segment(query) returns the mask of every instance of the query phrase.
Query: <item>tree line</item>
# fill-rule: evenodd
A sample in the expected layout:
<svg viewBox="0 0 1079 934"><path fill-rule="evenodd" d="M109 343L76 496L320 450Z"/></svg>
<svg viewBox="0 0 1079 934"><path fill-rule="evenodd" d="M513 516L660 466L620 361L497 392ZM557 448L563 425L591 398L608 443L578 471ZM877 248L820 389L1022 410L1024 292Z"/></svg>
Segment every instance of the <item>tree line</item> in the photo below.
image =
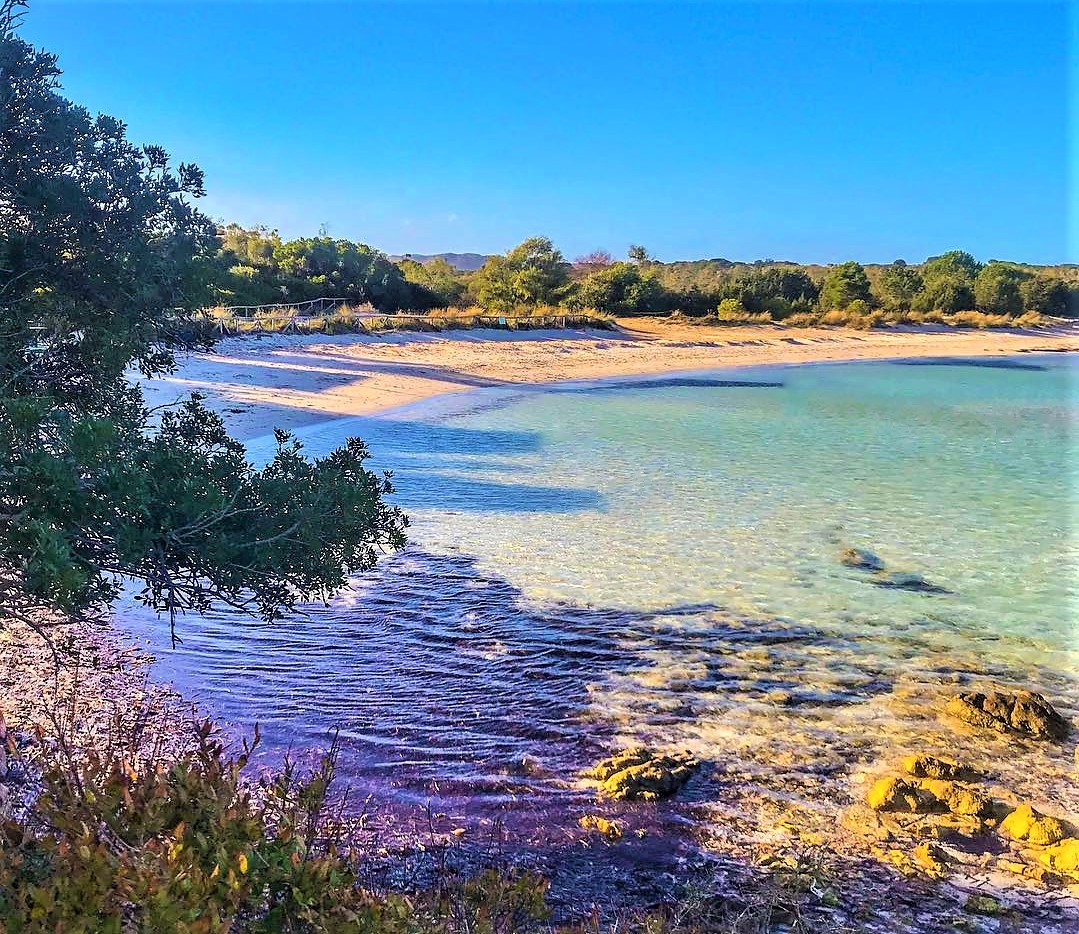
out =
<svg viewBox="0 0 1079 934"><path fill-rule="evenodd" d="M475 306L499 315L521 307L552 306L617 315L682 313L694 316L763 316L779 322L794 315L847 310L952 314L969 311L1014 317L1027 313L1054 316L1079 316L1079 277L1074 267L1039 267L999 260L980 262L967 252L956 249L914 265L899 259L888 265L864 265L853 260L830 266L813 266L767 260L748 264L719 260L659 263L641 246L630 247L626 260L616 260L603 250L568 261L547 237L531 237L504 254L490 256L479 270L459 271L438 257L423 264L407 257L395 263L367 245L323 236L285 241L274 231L230 225L219 232L215 297L220 304L263 304L332 296L371 304L383 311Z"/></svg>

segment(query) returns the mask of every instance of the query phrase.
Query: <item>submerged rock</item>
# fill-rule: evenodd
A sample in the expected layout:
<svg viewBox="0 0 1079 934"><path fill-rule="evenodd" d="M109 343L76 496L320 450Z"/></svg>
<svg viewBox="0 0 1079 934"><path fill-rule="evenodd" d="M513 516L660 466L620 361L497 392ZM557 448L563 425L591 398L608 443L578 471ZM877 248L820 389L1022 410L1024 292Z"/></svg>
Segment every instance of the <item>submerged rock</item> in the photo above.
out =
<svg viewBox="0 0 1079 934"><path fill-rule="evenodd" d="M1042 814L1028 804L1019 806L1004 818L1000 825L1000 830L1013 839L1043 846L1059 843L1067 837L1067 829L1064 823L1056 818Z"/></svg>
<svg viewBox="0 0 1079 934"><path fill-rule="evenodd" d="M942 879L948 874L950 859L942 848L930 842L922 842L909 851L904 849L892 848L880 854L905 875L909 876L917 874L927 875L933 878Z"/></svg>
<svg viewBox="0 0 1079 934"><path fill-rule="evenodd" d="M982 776L977 770L960 764L953 760L940 758L925 754L917 754L906 757L903 761L903 770L909 775L920 778L925 778L967 782L978 781Z"/></svg>
<svg viewBox="0 0 1079 934"><path fill-rule="evenodd" d="M971 913L993 917L1001 916L1008 913L1008 909L995 897L981 894L971 894L964 904L964 910Z"/></svg>
<svg viewBox="0 0 1079 934"><path fill-rule="evenodd" d="M604 760L584 774L586 778L600 782L605 793L613 798L627 800L655 801L672 795L684 785L699 766L699 761L689 753L660 754L642 747L634 747Z"/></svg>
<svg viewBox="0 0 1079 934"><path fill-rule="evenodd" d="M847 548L840 554L840 560L843 565L860 570L875 571L882 571L886 565L877 555L870 551L856 548Z"/></svg>
<svg viewBox="0 0 1079 934"><path fill-rule="evenodd" d="M951 594L952 592L945 588L932 583L919 574L908 572L892 572L885 574L878 574L872 579L872 583L879 587L891 589L899 589L912 592L931 594Z"/></svg>
<svg viewBox="0 0 1079 934"><path fill-rule="evenodd" d="M578 824L582 829L597 831L610 840L615 840L620 839L623 835L623 831L620 825L616 822L610 820L599 815L585 815L579 819Z"/></svg>
<svg viewBox="0 0 1079 934"><path fill-rule="evenodd" d="M946 713L970 724L1004 733L1015 733L1057 741L1063 740L1070 730L1070 724L1039 694L1027 691L1014 693L997 692L981 693L974 692L957 694L949 699L945 708Z"/></svg>

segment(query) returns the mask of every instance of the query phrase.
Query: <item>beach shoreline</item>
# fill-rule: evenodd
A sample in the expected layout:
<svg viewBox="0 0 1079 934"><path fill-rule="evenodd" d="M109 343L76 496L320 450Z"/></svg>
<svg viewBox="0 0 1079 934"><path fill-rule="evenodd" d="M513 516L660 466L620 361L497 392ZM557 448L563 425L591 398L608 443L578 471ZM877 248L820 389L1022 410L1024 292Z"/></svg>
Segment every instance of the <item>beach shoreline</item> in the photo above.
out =
<svg viewBox="0 0 1079 934"><path fill-rule="evenodd" d="M195 391L222 417L231 433L241 441L348 416L385 414L406 405L477 388L527 386L566 381L664 375L720 368L916 358L991 356L1079 350L1079 330L1066 326L1037 331L973 331L929 327L863 331L838 328L791 329L774 326L707 327L655 319L621 319L613 330L528 331L466 330L430 333L394 332L382 335L268 335L231 338L220 342L212 352L186 355L175 373L142 383L149 406L175 403Z"/></svg>
<svg viewBox="0 0 1079 934"><path fill-rule="evenodd" d="M434 334L245 337L225 341L217 353L186 356L176 375L146 384L148 405L157 405L194 390L202 393L236 436L246 441L266 435L275 427L295 429L338 420L359 415L398 416L400 408L482 388L524 389L553 383L672 376L700 370L927 358L1012 356L1079 349L1079 332L1069 329L1041 332L977 332L927 329L866 332L831 329L792 330L774 327L715 328L676 326L667 331L659 329L639 337L630 332L454 332ZM44 685L52 663L44 650L10 656L10 672L0 665L0 703L15 726L26 732L50 701L55 710L78 688L80 746L100 749L120 712L148 710L147 739L162 737L177 748L190 735L199 713L168 687L155 684L151 656L111 628L73 631L67 661L74 671L103 668L103 675L86 681L69 672L63 685L32 695L26 680ZM831 839L836 873L851 891L874 890L878 908L891 894L906 892L927 917L950 909L966 891L987 884L981 876L959 889L930 887L890 872L886 863L866 864L867 844L846 829ZM783 849L774 839L729 855L730 841L700 837L686 830L686 841L746 872L768 852ZM686 809L703 829L724 824L717 816L691 801ZM592 888L556 890L556 894L578 908L596 895ZM554 850L533 868L557 872L564 851ZM1038 889L1008 879L1019 899L1039 899ZM747 794L743 812L749 816L765 805ZM867 763L865 775L876 774L891 763ZM802 813L806 841L813 839L811 823ZM1067 901L1068 919L1074 917L1075 902Z"/></svg>

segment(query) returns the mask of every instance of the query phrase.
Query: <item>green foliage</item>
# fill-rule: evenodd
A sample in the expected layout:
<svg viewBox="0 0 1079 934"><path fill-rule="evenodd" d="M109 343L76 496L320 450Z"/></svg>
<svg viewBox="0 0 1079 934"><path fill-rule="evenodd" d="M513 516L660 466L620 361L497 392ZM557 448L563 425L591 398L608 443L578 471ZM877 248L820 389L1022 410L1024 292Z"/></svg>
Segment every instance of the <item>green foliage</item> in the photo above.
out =
<svg viewBox="0 0 1079 934"><path fill-rule="evenodd" d="M914 309L923 312L937 312L949 314L967 310L974 310L976 305L972 285L966 280L950 275L940 275L926 279L923 289L915 296L913 304Z"/></svg>
<svg viewBox="0 0 1079 934"><path fill-rule="evenodd" d="M301 300L327 296L344 298L353 303L369 302L379 309L390 310L413 307L416 293L409 287L397 266L380 253L363 244L356 244L346 240L334 240L328 237L295 239L282 244L274 253L275 263L283 278L289 300Z"/></svg>
<svg viewBox="0 0 1079 934"><path fill-rule="evenodd" d="M55 58L33 49L15 35L12 1L0 4L0 93L4 145L0 153L0 290L5 302L0 333L0 619L16 617L38 627L51 619L94 612L116 598L121 577L142 581L145 602L173 613L219 600L273 617L303 598L326 597L344 584L348 574L371 567L379 550L403 544L404 517L383 502L390 483L363 468L367 453L358 440L315 462L306 459L292 439L280 434L275 459L262 471L253 468L217 418L193 399L176 411L151 414L125 373L132 364L147 374L167 372L174 364L173 351L201 333L196 311L204 302L218 244L213 225L187 202L203 190L199 169L183 164L173 173L164 150L128 143L122 123L108 116L90 116L59 94ZM327 257L327 269L343 255L337 244L315 242ZM244 259L265 263L266 250L248 239Z"/></svg>
<svg viewBox="0 0 1079 934"><path fill-rule="evenodd" d="M533 237L526 240L503 256L491 256L481 269L474 274L471 284L481 306L489 310L504 313L519 305L554 304L563 297L563 288L568 280L568 265L560 251L556 250L548 238Z"/></svg>
<svg viewBox="0 0 1079 934"><path fill-rule="evenodd" d="M720 294L727 298L734 298L751 314L767 313L776 319L781 319L792 313L811 309L818 299L819 289L810 277L801 269L786 267L771 267L764 269L753 269L726 282L720 289Z"/></svg>
<svg viewBox="0 0 1079 934"><path fill-rule="evenodd" d="M230 256L238 263L257 270L276 270L275 252L280 250L282 245L280 236L276 230L271 231L264 227L246 229L237 224L230 224L222 231L220 248L222 253Z"/></svg>
<svg viewBox="0 0 1079 934"><path fill-rule="evenodd" d="M1070 289L1060 280L1044 275L1035 275L1024 279L1019 285L1019 289L1024 309L1043 315L1079 317L1079 301L1076 301L1077 293Z"/></svg>
<svg viewBox="0 0 1079 934"><path fill-rule="evenodd" d="M971 283L981 270L981 265L970 253L960 250L952 250L941 255L927 259L922 268L922 275L927 284L935 280L942 279L954 280L960 282Z"/></svg>
<svg viewBox="0 0 1079 934"><path fill-rule="evenodd" d="M732 298L740 301L749 313L765 313L787 324L796 319L804 323L818 320L815 307L824 279L846 275L842 267L799 266L789 262L760 261L742 264L719 258L689 262L651 263L648 270L668 292L668 305L690 315L708 316L721 300ZM976 309L974 285L982 266L967 252L953 251L912 266L900 260L886 266L863 266L870 293L859 275L853 289L841 285L836 294L825 294L819 305L824 312L846 308L841 302L863 301L872 307L883 307L891 316L904 315L914 324L916 316L949 314ZM1072 266L1036 267L1005 263L1017 272L1022 311L1039 314L1079 314L1079 272Z"/></svg>
<svg viewBox="0 0 1079 934"><path fill-rule="evenodd" d="M856 300L872 304L873 298L869 280L863 266L857 262L849 261L830 268L821 286L819 299L822 309L844 309Z"/></svg>
<svg viewBox="0 0 1079 934"><path fill-rule="evenodd" d="M670 308L668 294L656 278L638 265L626 262L616 262L589 273L577 283L574 291L567 302L573 308L594 308L609 314L619 315L648 313L655 314L662 313Z"/></svg>
<svg viewBox="0 0 1079 934"><path fill-rule="evenodd" d="M439 303L440 297L423 281L408 281L400 268L379 252L364 244L323 236L282 241L277 232L260 227L248 229L232 224L223 229L214 282L216 303L227 305L250 305L298 302L318 298L342 298L354 304L369 303L381 310L391 311L408 308L429 308Z"/></svg>
<svg viewBox="0 0 1079 934"><path fill-rule="evenodd" d="M922 267L923 288L914 299L913 308L923 312L938 312L948 314L975 309L974 281L983 266L970 254L960 250L953 250L927 260Z"/></svg>
<svg viewBox="0 0 1079 934"><path fill-rule="evenodd" d="M203 276L215 244L214 226L188 203L188 197L203 193L203 176L196 166L182 164L174 171L161 147L134 145L126 139L124 124L108 115L94 116L60 96L55 56L34 50L1 22L10 22L11 2L0 6L0 120L3 135L0 153L0 290L5 308L0 324L0 368L4 384L21 393L53 394L64 400L96 394L92 374L100 373L105 381L119 375L132 360L147 371L161 372L171 358L162 348L176 319L161 314L165 309L196 307L207 295ZM26 347L49 340L49 352L31 372L27 366Z"/></svg>
<svg viewBox="0 0 1079 934"><path fill-rule="evenodd" d="M312 934L438 934L457 930L488 934L524 928L546 918L545 883L535 875L487 873L455 886L413 896L373 893L359 885L358 862L328 804L337 750L333 749L310 775L300 775L292 763L252 787L241 778L255 744L233 759L224 755L208 724L203 724L191 751L174 760L91 753L82 761L70 756L62 740L44 762L45 791L35 806L34 831L11 821L4 825L0 862L0 929L6 934L160 932L179 934L308 932Z"/></svg>
<svg viewBox="0 0 1079 934"><path fill-rule="evenodd" d="M355 439L323 459L306 460L297 442L279 434L277 455L263 471L248 465L242 446L228 437L218 416L193 401L162 415L157 431L146 431L146 415L132 389L106 412L63 410L37 398L0 398L0 449L6 469L0 474L0 496L12 511L0 540L0 572L6 585L33 603L64 614L80 614L118 596L118 574L144 581L143 599L156 609L172 612L205 608L213 599L255 610L270 619L302 599L325 598L345 585L348 574L371 568L381 549L403 545L404 516L384 503L390 481L363 468L368 451Z"/></svg>
<svg viewBox="0 0 1079 934"><path fill-rule="evenodd" d="M989 313L1018 315L1023 312L1024 304L1019 285L1031 275L1010 264L995 261L991 261L978 272L972 289L978 309Z"/></svg>
<svg viewBox="0 0 1079 934"><path fill-rule="evenodd" d="M909 309L915 297L921 290L923 286L923 279L920 273L901 260L897 260L882 271L880 283L882 298L889 307L899 309Z"/></svg>
<svg viewBox="0 0 1079 934"><path fill-rule="evenodd" d="M432 299L431 305L435 307L446 307L456 305L461 301L466 290L465 282L445 259L437 258L423 264L410 259L401 260L398 264L406 281L431 295Z"/></svg>

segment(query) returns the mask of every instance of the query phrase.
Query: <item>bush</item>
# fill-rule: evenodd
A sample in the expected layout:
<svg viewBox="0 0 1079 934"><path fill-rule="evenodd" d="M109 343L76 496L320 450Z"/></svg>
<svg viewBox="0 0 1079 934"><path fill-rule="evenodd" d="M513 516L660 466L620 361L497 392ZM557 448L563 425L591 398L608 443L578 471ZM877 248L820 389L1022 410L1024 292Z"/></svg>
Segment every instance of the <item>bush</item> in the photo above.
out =
<svg viewBox="0 0 1079 934"><path fill-rule="evenodd" d="M740 300L733 298L728 298L722 300L719 304L715 318L721 322L740 322L746 320L748 313Z"/></svg>
<svg viewBox="0 0 1079 934"><path fill-rule="evenodd" d="M62 742L44 766L45 789L33 816L37 833L10 821L4 828L4 846L0 852L0 928L7 934L62 931L66 934L119 934L123 931L269 934L273 932L352 932L368 934L511 930L546 919L545 882L535 875L486 873L473 880L410 898L400 894L377 894L359 885L357 854L346 846L343 828L326 806L336 758L335 747L307 777L288 762L281 773L250 787L240 777L258 738L236 758L226 757L209 724L202 724L192 751L171 762L151 757L136 762L119 755L90 754L77 762Z"/></svg>

